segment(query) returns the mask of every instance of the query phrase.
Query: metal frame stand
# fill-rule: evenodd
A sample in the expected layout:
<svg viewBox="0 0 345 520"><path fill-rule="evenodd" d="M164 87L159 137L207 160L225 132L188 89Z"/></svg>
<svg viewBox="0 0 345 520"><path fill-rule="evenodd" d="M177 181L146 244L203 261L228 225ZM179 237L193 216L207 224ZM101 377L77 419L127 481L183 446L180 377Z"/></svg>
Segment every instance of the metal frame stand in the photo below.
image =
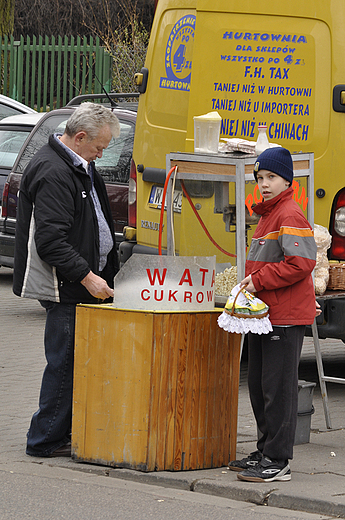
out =
<svg viewBox="0 0 345 520"><path fill-rule="evenodd" d="M322 358L319 339L317 327L316 322L316 318L312 325L312 332L317 365L319 380L320 387L323 405L325 417L326 427L331 430L331 421L328 403L328 397L327 390L325 382L326 380L324 374Z"/></svg>
<svg viewBox="0 0 345 520"><path fill-rule="evenodd" d="M330 415L328 403L328 397L326 385L326 382L341 384L345 384L345 378L340 378L328 376L325 376L324 372L323 363L319 339L317 326L315 318L312 328L312 332L314 343L318 373L321 392L326 424L327 429L331 429L332 428ZM345 293L338 293L330 292L320 296L320 299L325 300L330 300L334 298L340 297L344 297Z"/></svg>
<svg viewBox="0 0 345 520"><path fill-rule="evenodd" d="M229 182L235 183L236 225L236 248L238 280L242 280L244 276L244 269L246 256L245 221L245 182L253 180L253 168L257 157L252 155L234 154L196 154L177 152L166 155L166 168L167 174L174 165L178 167L176 179L189 180L202 180L220 183L223 189L217 191L221 200L216 201L217 206L222 204L224 208L229 205ZM307 192L308 200L307 217L309 222L313 225L314 219L314 207L313 203L314 183L313 173L314 169L314 154L293 154L292 158L294 163L294 178L307 177ZM174 255L173 246L172 225L173 213L171 205L173 181L171 177L167 190L167 255Z"/></svg>

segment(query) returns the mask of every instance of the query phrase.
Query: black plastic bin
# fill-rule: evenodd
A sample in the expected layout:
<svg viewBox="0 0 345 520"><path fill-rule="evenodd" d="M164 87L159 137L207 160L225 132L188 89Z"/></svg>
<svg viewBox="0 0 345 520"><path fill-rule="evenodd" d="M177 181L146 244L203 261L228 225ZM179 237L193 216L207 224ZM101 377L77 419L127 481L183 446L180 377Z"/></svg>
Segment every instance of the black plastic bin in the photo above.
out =
<svg viewBox="0 0 345 520"><path fill-rule="evenodd" d="M309 443L310 439L311 417L314 412L313 397L314 389L317 383L300 380L298 383L298 413L294 444L297 445L302 444Z"/></svg>

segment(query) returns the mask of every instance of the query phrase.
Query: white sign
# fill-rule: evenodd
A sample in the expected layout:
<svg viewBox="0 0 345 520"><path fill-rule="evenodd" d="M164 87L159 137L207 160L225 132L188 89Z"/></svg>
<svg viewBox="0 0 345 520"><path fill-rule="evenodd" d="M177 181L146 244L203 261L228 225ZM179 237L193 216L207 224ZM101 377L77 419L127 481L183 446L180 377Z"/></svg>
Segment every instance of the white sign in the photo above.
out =
<svg viewBox="0 0 345 520"><path fill-rule="evenodd" d="M124 309L185 311L207 311L214 309L215 279L216 257L180 257L133 254L115 277L114 307Z"/></svg>

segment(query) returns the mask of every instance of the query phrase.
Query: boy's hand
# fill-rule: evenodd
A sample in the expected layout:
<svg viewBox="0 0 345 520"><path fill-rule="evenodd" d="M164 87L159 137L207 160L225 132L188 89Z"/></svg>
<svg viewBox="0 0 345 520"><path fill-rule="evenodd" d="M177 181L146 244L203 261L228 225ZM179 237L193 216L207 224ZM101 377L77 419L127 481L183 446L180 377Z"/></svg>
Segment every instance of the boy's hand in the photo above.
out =
<svg viewBox="0 0 345 520"><path fill-rule="evenodd" d="M316 312L315 317L319 316L322 312L322 310L318 302L316 301L315 300L316 308Z"/></svg>
<svg viewBox="0 0 345 520"><path fill-rule="evenodd" d="M244 286L246 286L246 290L251 293L257 292L257 291L252 281L251 275L249 275L240 282L241 289Z"/></svg>

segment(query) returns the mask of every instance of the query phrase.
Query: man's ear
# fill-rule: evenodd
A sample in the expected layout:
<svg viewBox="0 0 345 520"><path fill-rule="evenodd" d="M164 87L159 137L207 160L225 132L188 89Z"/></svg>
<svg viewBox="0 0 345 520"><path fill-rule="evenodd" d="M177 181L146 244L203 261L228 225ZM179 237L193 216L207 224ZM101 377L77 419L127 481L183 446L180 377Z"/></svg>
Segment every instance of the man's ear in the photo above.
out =
<svg viewBox="0 0 345 520"><path fill-rule="evenodd" d="M81 142L86 139L87 135L85 131L80 131L76 133L74 137L75 137L75 141L79 143L80 142Z"/></svg>

